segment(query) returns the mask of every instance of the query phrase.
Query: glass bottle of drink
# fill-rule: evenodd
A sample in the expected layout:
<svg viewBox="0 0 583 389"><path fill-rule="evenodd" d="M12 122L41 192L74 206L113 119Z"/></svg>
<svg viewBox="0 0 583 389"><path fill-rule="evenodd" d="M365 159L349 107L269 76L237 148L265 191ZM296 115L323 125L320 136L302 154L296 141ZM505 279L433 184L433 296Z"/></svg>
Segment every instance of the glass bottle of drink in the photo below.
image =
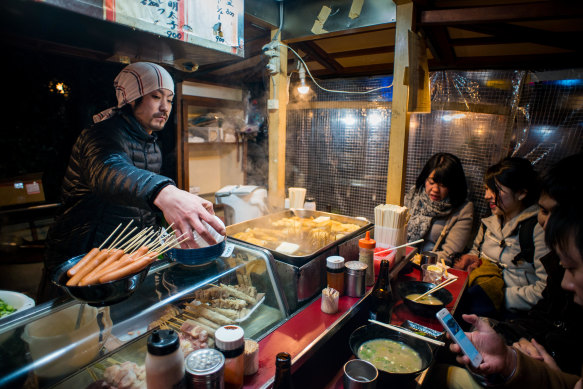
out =
<svg viewBox="0 0 583 389"><path fill-rule="evenodd" d="M276 369L274 382L273 389L293 389L292 381L291 376L291 355L285 352L281 352L276 355Z"/></svg>
<svg viewBox="0 0 583 389"><path fill-rule="evenodd" d="M370 313L370 318L379 321L386 323L390 323L393 305L392 296L392 292L390 283L389 270L390 262L386 259L382 259L378 277L370 296L371 300Z"/></svg>

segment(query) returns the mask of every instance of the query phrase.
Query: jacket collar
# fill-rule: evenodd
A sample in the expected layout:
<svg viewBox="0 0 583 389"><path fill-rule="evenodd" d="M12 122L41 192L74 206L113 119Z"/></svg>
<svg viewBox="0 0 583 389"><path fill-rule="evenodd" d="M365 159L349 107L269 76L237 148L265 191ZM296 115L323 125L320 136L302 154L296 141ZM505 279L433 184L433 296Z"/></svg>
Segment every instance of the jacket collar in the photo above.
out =
<svg viewBox="0 0 583 389"><path fill-rule="evenodd" d="M499 216L495 215L482 219L482 223L484 224L487 229L496 235L501 235L502 237L506 237L512 235L519 223L537 214L539 208L537 204L534 204L524 210L514 218L502 228Z"/></svg>
<svg viewBox="0 0 583 389"><path fill-rule="evenodd" d="M124 120L127 124L127 132L133 137L139 140L142 140L146 142L155 142L157 139L157 135L154 131L152 134L148 134L147 132L137 120L134 116L123 112L119 114Z"/></svg>

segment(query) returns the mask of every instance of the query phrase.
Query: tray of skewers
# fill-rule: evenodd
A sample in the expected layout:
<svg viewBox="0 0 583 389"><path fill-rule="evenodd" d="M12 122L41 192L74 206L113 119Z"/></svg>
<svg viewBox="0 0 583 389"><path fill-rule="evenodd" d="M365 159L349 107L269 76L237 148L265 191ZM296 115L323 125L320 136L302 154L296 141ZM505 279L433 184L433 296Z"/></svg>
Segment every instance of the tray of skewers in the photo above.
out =
<svg viewBox="0 0 583 389"><path fill-rule="evenodd" d="M138 232L136 227L128 231L131 221L121 232L116 235L117 230L122 227L121 223L114 231L99 247L94 248L89 252L70 259L57 267L52 274L52 282L63 289L72 297L93 306L108 306L124 300L131 296L144 281L152 264L161 257L167 251L180 245L180 238L168 233L165 229L155 230L152 226ZM166 237L161 240L161 234Z"/></svg>

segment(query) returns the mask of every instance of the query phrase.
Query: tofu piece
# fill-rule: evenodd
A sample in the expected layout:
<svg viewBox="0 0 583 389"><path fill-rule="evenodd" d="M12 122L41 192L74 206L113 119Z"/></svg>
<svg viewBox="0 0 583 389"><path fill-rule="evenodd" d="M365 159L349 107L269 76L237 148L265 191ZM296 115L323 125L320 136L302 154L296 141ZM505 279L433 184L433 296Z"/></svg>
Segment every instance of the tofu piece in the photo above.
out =
<svg viewBox="0 0 583 389"><path fill-rule="evenodd" d="M282 242L276 249L275 251L277 251L283 254L291 255L295 253L299 248L299 245L297 244L286 242Z"/></svg>

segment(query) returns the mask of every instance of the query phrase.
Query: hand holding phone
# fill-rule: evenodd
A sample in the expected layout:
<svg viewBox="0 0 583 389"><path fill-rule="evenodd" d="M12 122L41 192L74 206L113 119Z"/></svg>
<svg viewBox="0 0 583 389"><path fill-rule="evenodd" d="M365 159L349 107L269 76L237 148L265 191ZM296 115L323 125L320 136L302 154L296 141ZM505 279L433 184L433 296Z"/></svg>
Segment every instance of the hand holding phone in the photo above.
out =
<svg viewBox="0 0 583 389"><path fill-rule="evenodd" d="M473 367L478 368L483 360L482 356L478 351L453 317L445 307L438 312L437 311L436 316L450 336L459 346L464 354L469 358Z"/></svg>

